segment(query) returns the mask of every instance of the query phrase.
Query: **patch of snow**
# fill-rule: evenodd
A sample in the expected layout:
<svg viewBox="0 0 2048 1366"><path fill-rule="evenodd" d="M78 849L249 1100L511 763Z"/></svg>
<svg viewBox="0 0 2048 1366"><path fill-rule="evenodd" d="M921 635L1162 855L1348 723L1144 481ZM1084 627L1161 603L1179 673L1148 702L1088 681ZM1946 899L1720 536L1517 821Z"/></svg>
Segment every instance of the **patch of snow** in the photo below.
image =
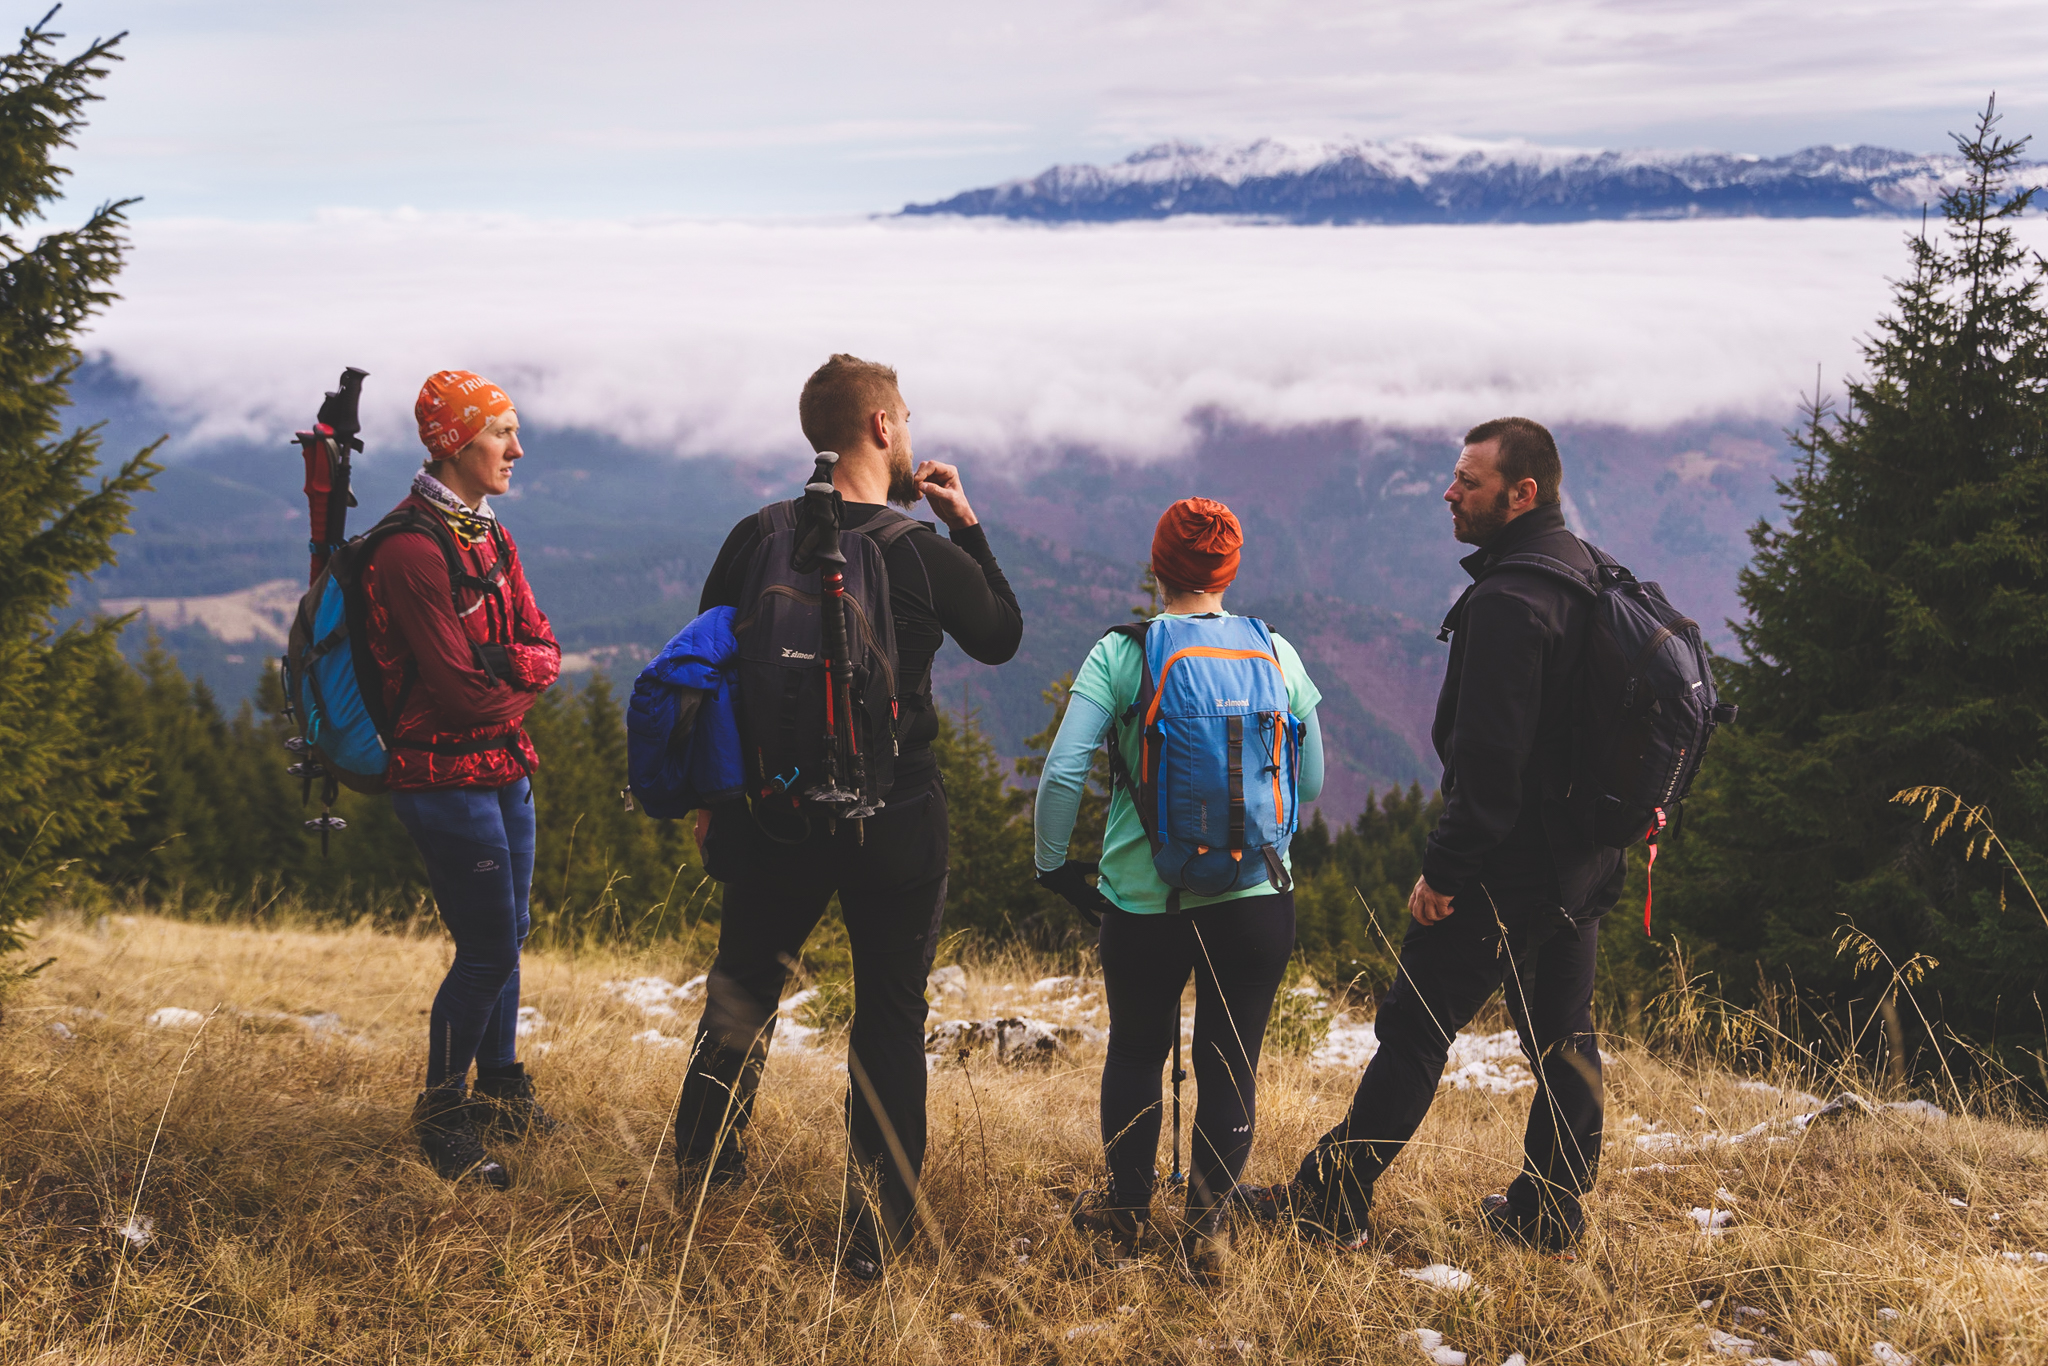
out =
<svg viewBox="0 0 2048 1366"><path fill-rule="evenodd" d="M1418 1270L1403 1270L1400 1274L1405 1278L1413 1280L1439 1290L1461 1292L1471 1289L1475 1281L1470 1273L1443 1263L1434 1263Z"/></svg>
<svg viewBox="0 0 2048 1366"><path fill-rule="evenodd" d="M1515 1352L1501 1362L1501 1366L1528 1366L1526 1357L1521 1352Z"/></svg>
<svg viewBox="0 0 2048 1366"><path fill-rule="evenodd" d="M1411 1330L1423 1353L1439 1366L1466 1366L1468 1359L1467 1354L1444 1345L1442 1334L1432 1329L1419 1327Z"/></svg>
<svg viewBox="0 0 2048 1366"><path fill-rule="evenodd" d="M803 1025L792 1019L778 1022L771 1044L771 1051L778 1048L798 1052L816 1051L814 1041L823 1031L815 1027Z"/></svg>
<svg viewBox="0 0 2048 1366"><path fill-rule="evenodd" d="M1715 1194L1717 1200L1730 1205L1739 1202L1739 1198L1724 1186L1718 1187ZM1744 1311L1738 1309L1738 1314Z"/></svg>
<svg viewBox="0 0 2048 1366"><path fill-rule="evenodd" d="M1888 1103L1881 1107L1885 1110L1905 1115L1925 1121L1936 1122L1944 1121L1949 1117L1947 1112L1925 1100L1915 1099L1905 1101Z"/></svg>
<svg viewBox="0 0 2048 1366"><path fill-rule="evenodd" d="M942 995L965 995L966 976L964 968L956 964L939 968L927 977L927 988Z"/></svg>
<svg viewBox="0 0 2048 1366"><path fill-rule="evenodd" d="M1948 1200L1949 1205L1960 1210L1966 1210L1970 1207L1966 1201L1953 1197L1949 1197Z"/></svg>
<svg viewBox="0 0 2048 1366"><path fill-rule="evenodd" d="M68 1042L76 1040L76 1033L64 1022L60 1020L50 1022L48 1026L48 1032L60 1041Z"/></svg>
<svg viewBox="0 0 2048 1366"><path fill-rule="evenodd" d="M1735 1219L1733 1210L1694 1207L1689 1212L1689 1216L1702 1232L1711 1235L1718 1235Z"/></svg>
<svg viewBox="0 0 2048 1366"><path fill-rule="evenodd" d="M1891 1307L1880 1307L1876 1312L1876 1317L1884 1321L1895 1321L1901 1318L1901 1312Z"/></svg>
<svg viewBox="0 0 2048 1366"><path fill-rule="evenodd" d="M203 1013L182 1007L167 1006L159 1008L147 1015L145 1023L154 1028L193 1028L203 1023L206 1017Z"/></svg>
<svg viewBox="0 0 2048 1366"><path fill-rule="evenodd" d="M1066 1340L1074 1341L1096 1336L1113 1330L1112 1324L1098 1322L1076 1325L1070 1328L1063 1335Z"/></svg>
<svg viewBox="0 0 2048 1366"><path fill-rule="evenodd" d="M1820 1349L1812 1349L1800 1360L1807 1366L1840 1366L1839 1360L1833 1353Z"/></svg>
<svg viewBox="0 0 2048 1366"><path fill-rule="evenodd" d="M115 1235L125 1240L132 1246L139 1249L145 1246L154 1238L154 1219L145 1215L133 1215L129 1219L115 1226L110 1219L107 1225Z"/></svg>
<svg viewBox="0 0 2048 1366"><path fill-rule="evenodd" d="M1734 1311L1734 1316L1738 1323L1753 1319L1762 1319L1767 1317L1767 1311L1753 1306L1738 1306Z"/></svg>
<svg viewBox="0 0 2048 1366"><path fill-rule="evenodd" d="M1657 1173L1673 1173L1691 1170L1690 1164L1674 1164L1660 1162L1651 1164L1631 1167L1622 1170L1622 1175L1631 1175Z"/></svg>
<svg viewBox="0 0 2048 1366"><path fill-rule="evenodd" d="M687 1046L688 1040L664 1035L657 1029L651 1028L632 1036L632 1041L658 1047L680 1047Z"/></svg>
<svg viewBox="0 0 2048 1366"><path fill-rule="evenodd" d="M1216 1353L1231 1353L1248 1360L1253 1355L1255 1348L1251 1342L1242 1338L1231 1338L1227 1340L1213 1340L1206 1337L1197 1337L1193 1344L1198 1350Z"/></svg>
<svg viewBox="0 0 2048 1366"><path fill-rule="evenodd" d="M1869 1351L1871 1359L1877 1366L1912 1366L1916 1359L1881 1339L1872 1342Z"/></svg>
<svg viewBox="0 0 2048 1366"><path fill-rule="evenodd" d="M1441 1086L1459 1090L1477 1090L1495 1094L1505 1094L1534 1087L1535 1083L1513 1029L1487 1035L1460 1033L1453 1041ZM1378 1051L1378 1041L1372 1023L1340 1018L1332 1022L1326 1041L1310 1055L1311 1065L1355 1069L1364 1067Z"/></svg>
<svg viewBox="0 0 2048 1366"><path fill-rule="evenodd" d="M992 1325L981 1319L970 1319L963 1313L955 1312L948 1315L948 1322L984 1332L992 1330Z"/></svg>
<svg viewBox="0 0 2048 1366"><path fill-rule="evenodd" d="M952 1055L964 1050L993 1047L1000 1060L1012 1063L1048 1060L1064 1052L1071 1044L1104 1038L1103 1031L1053 1023L1042 1019L1021 1016L981 1020L952 1019L941 1022L930 1030L924 1043L927 1054Z"/></svg>
<svg viewBox="0 0 2048 1366"><path fill-rule="evenodd" d="M674 1002L692 1002L702 990L708 978L702 975L680 986L662 977L650 976L620 981L605 981L600 988L626 1004L637 1008L650 1017L674 1017L677 1013Z"/></svg>
<svg viewBox="0 0 2048 1366"><path fill-rule="evenodd" d="M548 1026L549 1022L535 1006L521 1006L517 1013L516 1036L520 1038L528 1037L538 1030Z"/></svg>
<svg viewBox="0 0 2048 1366"><path fill-rule="evenodd" d="M1741 1337L1721 1330L1709 1328L1707 1334L1708 1346L1718 1355L1747 1358L1756 1351L1758 1344L1753 1340Z"/></svg>
<svg viewBox="0 0 2048 1366"><path fill-rule="evenodd" d="M1780 1099L1786 1103L1814 1109L1821 1107L1824 1103L1822 1099L1802 1090L1791 1090L1766 1082L1754 1080L1745 1080L1736 1082L1736 1088L1743 1091L1769 1095Z"/></svg>

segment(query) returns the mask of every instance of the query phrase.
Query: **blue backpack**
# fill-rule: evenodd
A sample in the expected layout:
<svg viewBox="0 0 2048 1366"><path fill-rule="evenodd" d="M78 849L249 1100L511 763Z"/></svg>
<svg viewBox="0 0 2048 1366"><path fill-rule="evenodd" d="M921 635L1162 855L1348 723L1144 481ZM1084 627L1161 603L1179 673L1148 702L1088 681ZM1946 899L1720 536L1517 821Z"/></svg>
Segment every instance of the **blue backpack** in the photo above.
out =
<svg viewBox="0 0 2048 1366"><path fill-rule="evenodd" d="M675 818L741 797L746 783L734 703L734 674L737 654L732 607L718 607L700 615L676 635L636 679L626 716L629 793L641 808L656 818Z"/></svg>
<svg viewBox="0 0 2048 1366"><path fill-rule="evenodd" d="M1298 783L1303 723L1291 713L1287 683L1269 629L1257 618L1209 615L1159 618L1110 628L1140 643L1145 656L1141 690L1122 718L1124 725L1141 724L1141 763L1135 777L1124 759L1116 726L1107 744L1114 779L1130 794L1153 850L1155 870L1169 890L1168 909L1177 913L1182 891L1209 898L1267 883L1282 893L1293 886L1282 857L1298 824Z"/></svg>
<svg viewBox="0 0 2048 1366"><path fill-rule="evenodd" d="M400 506L366 532L334 550L323 572L300 601L291 629L281 675L288 717L296 718L302 730L290 747L315 759L311 772L365 794L385 791L391 744L394 726L417 675L407 676L395 709L385 712L382 675L364 639L369 608L362 575L377 547L392 534L425 534L442 550L458 612L461 589L498 599L501 610L490 619L504 620L502 581L510 557L503 532L493 522L490 533L498 555L487 576L469 574L444 520L413 507ZM478 665L494 680L510 681L501 642L475 648ZM438 753L460 754L507 746L505 737L418 745Z"/></svg>

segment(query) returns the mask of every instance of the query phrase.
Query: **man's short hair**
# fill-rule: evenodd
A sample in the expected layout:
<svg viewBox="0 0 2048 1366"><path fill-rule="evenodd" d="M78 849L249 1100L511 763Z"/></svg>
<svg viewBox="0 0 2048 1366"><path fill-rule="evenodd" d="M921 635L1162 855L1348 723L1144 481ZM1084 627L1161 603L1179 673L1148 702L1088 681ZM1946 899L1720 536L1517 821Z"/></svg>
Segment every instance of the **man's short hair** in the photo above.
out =
<svg viewBox="0 0 2048 1366"><path fill-rule="evenodd" d="M808 378L799 398L799 425L815 451L845 452L865 446L871 441L869 421L874 411L900 411L902 404L896 372L893 367L837 352Z"/></svg>
<svg viewBox="0 0 2048 1366"><path fill-rule="evenodd" d="M1468 446L1499 440L1497 466L1509 488L1526 479L1533 479L1537 486L1536 506L1548 506L1560 503L1562 474L1561 460L1552 434L1540 424L1530 419L1510 416L1481 423L1465 435L1464 444Z"/></svg>

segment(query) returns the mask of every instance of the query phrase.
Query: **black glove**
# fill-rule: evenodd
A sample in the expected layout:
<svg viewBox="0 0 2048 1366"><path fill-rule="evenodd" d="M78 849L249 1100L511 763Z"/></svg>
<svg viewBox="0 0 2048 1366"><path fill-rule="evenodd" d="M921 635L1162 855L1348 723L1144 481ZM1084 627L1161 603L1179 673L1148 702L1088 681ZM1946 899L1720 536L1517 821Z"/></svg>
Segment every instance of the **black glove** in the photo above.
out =
<svg viewBox="0 0 2048 1366"><path fill-rule="evenodd" d="M476 661L481 669L496 682L513 683L514 676L509 652L504 644L496 642L472 643Z"/></svg>
<svg viewBox="0 0 2048 1366"><path fill-rule="evenodd" d="M1085 877L1099 873L1098 863L1071 860L1050 871L1037 872L1035 878L1037 884L1068 902L1074 910L1093 924L1100 925L1103 911L1114 907Z"/></svg>

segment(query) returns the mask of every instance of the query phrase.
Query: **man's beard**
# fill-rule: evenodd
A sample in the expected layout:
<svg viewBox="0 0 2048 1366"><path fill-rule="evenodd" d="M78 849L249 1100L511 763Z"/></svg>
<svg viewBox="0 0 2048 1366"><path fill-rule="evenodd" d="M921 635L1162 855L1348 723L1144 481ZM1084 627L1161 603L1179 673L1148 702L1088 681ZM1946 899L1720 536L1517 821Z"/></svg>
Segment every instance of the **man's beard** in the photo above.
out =
<svg viewBox="0 0 2048 1366"><path fill-rule="evenodd" d="M917 483L913 476L913 465L908 453L893 446L889 452L889 467L890 479L886 497L888 502L907 508L915 505L921 498Z"/></svg>
<svg viewBox="0 0 2048 1366"><path fill-rule="evenodd" d="M1491 509L1464 513L1461 525L1454 516L1454 538L1462 543L1483 547L1508 524L1509 491L1502 488Z"/></svg>

